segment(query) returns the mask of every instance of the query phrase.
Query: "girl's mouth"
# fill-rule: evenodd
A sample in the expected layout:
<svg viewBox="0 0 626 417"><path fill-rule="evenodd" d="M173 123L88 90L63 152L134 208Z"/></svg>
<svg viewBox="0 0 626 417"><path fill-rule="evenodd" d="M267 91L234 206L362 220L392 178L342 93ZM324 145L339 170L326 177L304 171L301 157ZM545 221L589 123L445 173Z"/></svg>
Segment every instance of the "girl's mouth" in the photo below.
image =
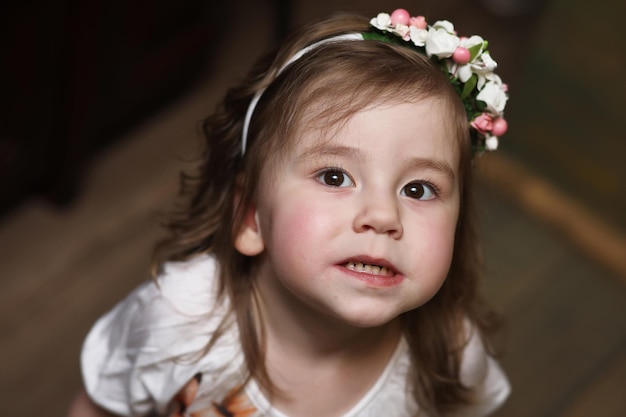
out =
<svg viewBox="0 0 626 417"><path fill-rule="evenodd" d="M375 264L371 264L359 262L354 262L350 261L346 263L345 262L344 267L348 269L356 272L369 274L373 275L391 277L395 275L395 273L385 266Z"/></svg>

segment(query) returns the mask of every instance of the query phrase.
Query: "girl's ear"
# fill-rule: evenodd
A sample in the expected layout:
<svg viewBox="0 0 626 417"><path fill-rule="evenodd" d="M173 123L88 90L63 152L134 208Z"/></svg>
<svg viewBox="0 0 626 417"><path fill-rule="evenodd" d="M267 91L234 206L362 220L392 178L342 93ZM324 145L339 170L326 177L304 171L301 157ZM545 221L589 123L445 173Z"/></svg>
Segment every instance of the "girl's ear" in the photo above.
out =
<svg viewBox="0 0 626 417"><path fill-rule="evenodd" d="M261 254L265 249L264 242L262 237L258 219L258 213L255 207L251 206L247 211L242 225L235 238L234 246L242 254L248 256L255 256Z"/></svg>

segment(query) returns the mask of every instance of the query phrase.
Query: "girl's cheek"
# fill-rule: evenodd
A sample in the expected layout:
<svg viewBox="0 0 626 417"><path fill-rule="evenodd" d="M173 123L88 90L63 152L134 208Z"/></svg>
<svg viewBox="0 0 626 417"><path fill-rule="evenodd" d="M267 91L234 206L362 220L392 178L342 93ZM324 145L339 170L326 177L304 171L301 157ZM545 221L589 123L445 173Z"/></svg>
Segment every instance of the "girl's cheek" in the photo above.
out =
<svg viewBox="0 0 626 417"><path fill-rule="evenodd" d="M300 238L303 239L316 233L317 226L324 224L319 217L319 214L314 209L303 204L295 206L288 212L284 215L281 228L284 238L291 240Z"/></svg>
<svg viewBox="0 0 626 417"><path fill-rule="evenodd" d="M327 235L338 227L339 217L335 210L313 201L305 201L295 203L286 208L280 215L274 231L280 239L287 243L302 245L319 236Z"/></svg>

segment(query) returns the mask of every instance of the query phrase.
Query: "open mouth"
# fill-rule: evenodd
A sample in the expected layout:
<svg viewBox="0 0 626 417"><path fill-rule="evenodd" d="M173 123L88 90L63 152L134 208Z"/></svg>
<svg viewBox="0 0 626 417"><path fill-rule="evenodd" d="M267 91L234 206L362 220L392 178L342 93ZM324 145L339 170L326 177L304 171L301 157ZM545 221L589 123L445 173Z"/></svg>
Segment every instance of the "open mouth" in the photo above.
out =
<svg viewBox="0 0 626 417"><path fill-rule="evenodd" d="M365 263L359 262L352 262L350 261L346 263L345 262L344 267L348 269L356 272L369 274L379 276L385 276L390 277L395 275L395 273L387 267L382 265Z"/></svg>

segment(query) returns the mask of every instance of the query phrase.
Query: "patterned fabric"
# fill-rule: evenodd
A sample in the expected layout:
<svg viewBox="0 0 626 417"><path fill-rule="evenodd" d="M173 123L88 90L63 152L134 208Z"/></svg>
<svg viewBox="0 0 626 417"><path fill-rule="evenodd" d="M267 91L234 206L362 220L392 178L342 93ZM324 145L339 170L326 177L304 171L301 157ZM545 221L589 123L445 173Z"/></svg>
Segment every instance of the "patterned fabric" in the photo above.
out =
<svg viewBox="0 0 626 417"><path fill-rule="evenodd" d="M200 382L198 378L194 378L178 392L173 401L174 411L169 417L182 417L186 416L195 417L252 417L258 414L258 410L250 401L243 391L241 386L234 389L220 402L215 402L209 407L202 410L186 413L189 408L192 404L197 394Z"/></svg>
<svg viewBox="0 0 626 417"><path fill-rule="evenodd" d="M208 256L201 256L187 262L167 264L157 283L150 282L142 285L96 322L86 339L82 350L81 361L84 383L92 400L106 409L123 416L144 416L155 415L182 417L259 417L264 416L289 417L272 407L254 381L242 386L246 378L246 369L237 328L232 321L207 354L204 349L228 310L228 305L216 305L215 260ZM414 415L419 409L412 396L408 395L407 383L410 361L406 342L402 339L382 374L370 390L344 417L402 417ZM502 403L509 393L508 382L497 363L487 355L478 337L472 337L465 350L461 377L464 383L479 388L480 402L471 410L464 410L463 416L485 416Z"/></svg>

